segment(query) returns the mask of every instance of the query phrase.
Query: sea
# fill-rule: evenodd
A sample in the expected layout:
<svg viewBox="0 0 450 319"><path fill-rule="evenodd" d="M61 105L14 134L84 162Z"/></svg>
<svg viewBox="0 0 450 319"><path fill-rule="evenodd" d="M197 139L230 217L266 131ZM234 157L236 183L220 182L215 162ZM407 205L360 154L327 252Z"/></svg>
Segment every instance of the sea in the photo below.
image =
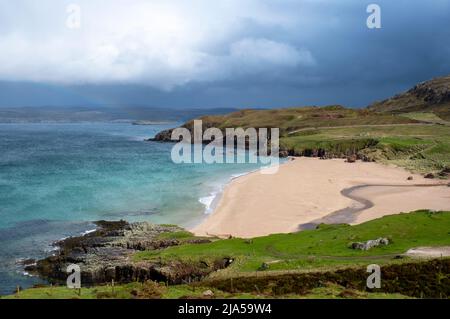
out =
<svg viewBox="0 0 450 319"><path fill-rule="evenodd" d="M55 253L54 242L60 239L85 233L96 229L92 221L105 220L148 221L153 223L174 224L189 227L199 223L211 212L223 187L233 178L260 168L260 164L175 164L171 159L172 143L165 143L144 141L160 131L172 127L176 127L179 123L163 125L133 125L129 123L22 123L18 124L0 124L0 295L10 294L20 287L25 288L46 282L25 272L21 263L24 259L38 259Z"/></svg>

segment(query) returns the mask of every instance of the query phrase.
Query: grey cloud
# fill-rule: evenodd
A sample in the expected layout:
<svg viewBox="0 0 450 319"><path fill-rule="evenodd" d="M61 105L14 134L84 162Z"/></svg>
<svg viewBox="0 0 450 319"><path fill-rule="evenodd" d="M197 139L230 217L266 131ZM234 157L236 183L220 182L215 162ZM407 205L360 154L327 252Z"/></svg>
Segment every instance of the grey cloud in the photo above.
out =
<svg viewBox="0 0 450 319"><path fill-rule="evenodd" d="M403 90L419 81L450 73L450 21L450 2L445 0L415 1L374 1L382 7L382 30L369 30L366 26L366 7L371 1L352 0L344 1L320 0L257 0L127 1L80 0L83 16L82 28L77 31L65 29L65 6L69 1L18 1L0 0L0 79L4 81L17 81L45 83L72 92L94 103L126 103L131 99L137 103L161 106L276 106L339 103L355 106L361 106ZM4 85L0 84L0 105L15 99L1 97L9 95ZM15 18L11 18L11 11L17 11Z"/></svg>

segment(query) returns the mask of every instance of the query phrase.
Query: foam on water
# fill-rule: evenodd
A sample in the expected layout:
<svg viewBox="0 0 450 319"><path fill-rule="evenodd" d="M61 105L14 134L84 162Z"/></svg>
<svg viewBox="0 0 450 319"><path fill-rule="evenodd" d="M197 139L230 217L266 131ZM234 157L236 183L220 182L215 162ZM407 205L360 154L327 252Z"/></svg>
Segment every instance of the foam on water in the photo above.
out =
<svg viewBox="0 0 450 319"><path fill-rule="evenodd" d="M205 206L205 214L209 214L211 213L213 209L212 205L218 193L217 192L213 192L208 196L199 198L199 202Z"/></svg>

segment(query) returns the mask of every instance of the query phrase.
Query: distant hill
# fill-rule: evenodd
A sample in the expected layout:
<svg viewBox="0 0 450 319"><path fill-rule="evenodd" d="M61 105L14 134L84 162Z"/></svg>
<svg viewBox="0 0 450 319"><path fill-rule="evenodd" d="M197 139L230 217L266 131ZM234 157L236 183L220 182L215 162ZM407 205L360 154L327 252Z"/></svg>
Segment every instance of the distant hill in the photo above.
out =
<svg viewBox="0 0 450 319"><path fill-rule="evenodd" d="M426 123L433 124L448 124L450 117L450 75L423 82L418 84L406 92L380 102L376 102L366 108L360 109L353 109L338 105L334 105L322 107L309 106L262 110L241 110L228 114L211 114L201 117L204 127L215 127L222 129L229 127L253 127L257 128L264 127L278 127L282 136L289 136L302 130L314 128L325 128L373 125L381 126L385 125ZM170 129L156 136L156 140L170 140ZM192 130L193 122L189 121L182 126Z"/></svg>
<svg viewBox="0 0 450 319"><path fill-rule="evenodd" d="M212 127L219 128L225 137L227 128L280 128L280 156L309 156L325 158L346 158L387 163L407 168L412 171L424 173L430 177L448 178L450 169L450 76L421 83L404 93L362 109L354 109L336 105L321 107L297 107L263 110L240 110L226 115L210 115L200 117L204 129ZM173 129L160 132L151 141L171 141ZM193 120L183 123L182 127L193 130Z"/></svg>
<svg viewBox="0 0 450 319"><path fill-rule="evenodd" d="M319 128L348 127L370 125L391 125L421 123L418 120L398 115L386 114L379 113L366 109L354 109L348 108L338 105L333 105L322 107L296 107L280 109L260 110L240 110L229 114L221 115L210 115L200 117L204 128L215 127L225 131L225 129L230 127L257 128L268 128L275 127L280 129L280 136L288 136L304 130ZM162 141L170 141L172 130L166 130L157 135L154 139ZM193 130L193 120L184 123L183 127Z"/></svg>
<svg viewBox="0 0 450 319"><path fill-rule="evenodd" d="M405 92L383 101L374 103L368 107L371 110L383 113L387 112L392 113L428 112L431 112L446 120L450 120L450 75L443 77L437 78L424 82L418 84L409 90Z"/></svg>
<svg viewBox="0 0 450 319"><path fill-rule="evenodd" d="M236 109L228 108L180 109L162 108L139 106L129 106L125 107L28 107L0 108L0 123L24 123L55 122L135 122L139 121L158 122L182 122L208 114L224 114L236 111Z"/></svg>

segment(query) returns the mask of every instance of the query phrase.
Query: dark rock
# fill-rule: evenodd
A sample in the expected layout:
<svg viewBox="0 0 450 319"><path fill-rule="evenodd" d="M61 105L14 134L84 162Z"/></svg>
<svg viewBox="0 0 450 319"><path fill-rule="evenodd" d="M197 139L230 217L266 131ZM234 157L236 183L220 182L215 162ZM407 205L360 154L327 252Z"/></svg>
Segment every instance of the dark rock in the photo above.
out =
<svg viewBox="0 0 450 319"><path fill-rule="evenodd" d="M289 151L285 150L280 150L279 153L279 157L281 158L285 158L289 156Z"/></svg>
<svg viewBox="0 0 450 319"><path fill-rule="evenodd" d="M445 168L438 173L438 176L443 177L448 177L450 174L450 167L447 167Z"/></svg>
<svg viewBox="0 0 450 319"><path fill-rule="evenodd" d="M156 134L154 138L147 139L147 141L167 142L176 142L177 140L171 140L173 129L168 129L170 130L165 130L160 132L157 134Z"/></svg>
<svg viewBox="0 0 450 319"><path fill-rule="evenodd" d="M27 265L25 266L24 267L24 271L29 272L35 272L37 269L37 265Z"/></svg>
<svg viewBox="0 0 450 319"><path fill-rule="evenodd" d="M160 234L180 231L184 230L176 226L169 226L155 225L144 222L138 223L130 223L123 221L113 222L101 221L95 223L99 228L95 231L84 236L65 239L55 244L59 249L57 254L38 261L34 267L29 269L42 277L58 281L65 282L67 275L66 270L68 265L73 264L79 265L81 270L81 280L84 285L100 284L114 281L118 283L137 281L143 282L151 280L180 284L187 280L199 280L213 271L227 267L232 259L221 259L209 265L201 262L163 261L134 261L132 257L135 252L145 250L157 250L181 244L178 239L161 239ZM209 239L198 239L198 243L209 242Z"/></svg>
<svg viewBox="0 0 450 319"><path fill-rule="evenodd" d="M35 271L37 264L35 259L22 259L17 262L17 264L23 266L24 270L28 272L32 272Z"/></svg>
<svg viewBox="0 0 450 319"><path fill-rule="evenodd" d="M410 181L413 180L413 176L410 176L406 179Z"/></svg>
<svg viewBox="0 0 450 319"><path fill-rule="evenodd" d="M349 155L351 156L347 156L346 161L346 162L351 163L355 163L357 159L357 156L355 155Z"/></svg>
<svg viewBox="0 0 450 319"><path fill-rule="evenodd" d="M213 267L216 269L223 269L229 267L234 261L234 259L230 258L223 258L215 261Z"/></svg>
<svg viewBox="0 0 450 319"><path fill-rule="evenodd" d="M262 263L260 267L257 269L260 271L264 271L269 269L270 268L269 264L265 263Z"/></svg>
<svg viewBox="0 0 450 319"><path fill-rule="evenodd" d="M443 173L450 174L450 167L448 166L444 168L441 172Z"/></svg>
<svg viewBox="0 0 450 319"><path fill-rule="evenodd" d="M22 259L17 261L17 264L25 266L30 265L36 264L36 260L31 258L29 259Z"/></svg>
<svg viewBox="0 0 450 319"><path fill-rule="evenodd" d="M436 176L432 173L429 173L425 175L424 178L430 179L434 179L435 177Z"/></svg>
<svg viewBox="0 0 450 319"><path fill-rule="evenodd" d="M417 85L407 92L418 97L422 99L426 102L430 104L440 104L445 103L450 101L450 91L448 86L442 85L439 86L435 85L431 85L432 80L428 82L424 82Z"/></svg>

